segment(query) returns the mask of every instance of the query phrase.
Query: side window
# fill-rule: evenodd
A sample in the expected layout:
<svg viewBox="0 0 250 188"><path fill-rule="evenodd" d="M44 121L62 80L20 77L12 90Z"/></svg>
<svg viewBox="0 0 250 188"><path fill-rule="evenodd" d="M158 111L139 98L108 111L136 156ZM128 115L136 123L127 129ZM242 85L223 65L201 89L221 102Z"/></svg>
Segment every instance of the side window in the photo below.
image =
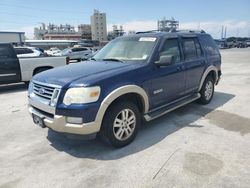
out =
<svg viewBox="0 0 250 188"><path fill-rule="evenodd" d="M219 51L217 46L215 42L212 38L212 37L208 35L205 35L201 37L202 41L204 44L205 51L206 51L208 55L219 55Z"/></svg>
<svg viewBox="0 0 250 188"><path fill-rule="evenodd" d="M79 48L79 51L86 51L88 49L84 48Z"/></svg>
<svg viewBox="0 0 250 188"><path fill-rule="evenodd" d="M194 38L196 49L198 57L201 57L202 56L202 52L200 44L197 38Z"/></svg>
<svg viewBox="0 0 250 188"><path fill-rule="evenodd" d="M70 51L75 52L79 51L76 49L78 48L74 48Z"/></svg>
<svg viewBox="0 0 250 188"><path fill-rule="evenodd" d="M195 59L197 58L196 46L195 43L194 38L183 38L183 46L185 57L186 60Z"/></svg>
<svg viewBox="0 0 250 188"><path fill-rule="evenodd" d="M175 62L180 62L181 57L180 54L179 44L178 39L167 39L164 44L159 54L159 60L161 56L166 56L173 55L175 58Z"/></svg>

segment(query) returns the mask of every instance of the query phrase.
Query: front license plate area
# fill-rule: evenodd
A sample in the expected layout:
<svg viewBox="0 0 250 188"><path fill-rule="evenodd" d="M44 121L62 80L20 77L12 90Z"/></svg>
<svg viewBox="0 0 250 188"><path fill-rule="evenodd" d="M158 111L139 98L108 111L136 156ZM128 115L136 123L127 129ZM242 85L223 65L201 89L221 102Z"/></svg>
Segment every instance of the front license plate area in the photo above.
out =
<svg viewBox="0 0 250 188"><path fill-rule="evenodd" d="M34 114L32 114L33 120L33 122L43 128L45 128L46 127L44 123L43 118L40 117Z"/></svg>

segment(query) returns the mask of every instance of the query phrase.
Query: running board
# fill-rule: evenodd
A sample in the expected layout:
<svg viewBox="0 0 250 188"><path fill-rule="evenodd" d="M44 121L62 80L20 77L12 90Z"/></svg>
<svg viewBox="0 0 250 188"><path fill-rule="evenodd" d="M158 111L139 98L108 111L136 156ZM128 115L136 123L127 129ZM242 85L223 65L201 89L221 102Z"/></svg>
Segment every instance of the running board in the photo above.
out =
<svg viewBox="0 0 250 188"><path fill-rule="evenodd" d="M147 121L150 121L159 117L178 108L194 101L198 99L199 97L200 99L200 94L198 93L196 94L195 94L191 96L185 98L179 101L178 101L175 103L167 105L165 105L161 108L156 109L158 110L153 110L150 112L144 115L144 119Z"/></svg>

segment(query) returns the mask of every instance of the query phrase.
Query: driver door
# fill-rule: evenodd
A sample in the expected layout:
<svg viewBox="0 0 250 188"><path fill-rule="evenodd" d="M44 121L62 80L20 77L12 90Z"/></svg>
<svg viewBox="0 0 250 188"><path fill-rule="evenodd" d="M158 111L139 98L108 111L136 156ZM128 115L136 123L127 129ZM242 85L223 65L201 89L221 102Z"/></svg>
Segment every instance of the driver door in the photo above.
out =
<svg viewBox="0 0 250 188"><path fill-rule="evenodd" d="M158 59L160 59L160 56L173 55L175 59L174 63L171 64L166 66L154 66L156 67L154 71L154 77L152 80L152 85L151 98L152 106L153 108L165 104L182 97L185 92L185 84L186 76L185 65L181 53L180 42L179 38L169 38L164 41L164 42L161 48L158 55Z"/></svg>

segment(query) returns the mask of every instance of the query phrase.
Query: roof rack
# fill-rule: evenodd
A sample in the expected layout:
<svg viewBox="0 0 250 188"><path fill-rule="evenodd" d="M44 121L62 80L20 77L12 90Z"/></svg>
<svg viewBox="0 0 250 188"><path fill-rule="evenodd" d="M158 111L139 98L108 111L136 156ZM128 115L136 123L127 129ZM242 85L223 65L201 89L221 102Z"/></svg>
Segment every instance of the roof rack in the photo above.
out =
<svg viewBox="0 0 250 188"><path fill-rule="evenodd" d="M149 33L153 33L162 32L158 30L150 30L148 31L142 31L136 32L136 34L140 34Z"/></svg>
<svg viewBox="0 0 250 188"><path fill-rule="evenodd" d="M203 30L176 30L172 32L183 32L196 33L207 33Z"/></svg>
<svg viewBox="0 0 250 188"><path fill-rule="evenodd" d="M169 33L181 32L192 33L207 33L203 30L179 30L173 29L169 31ZM144 31L136 32L136 34L153 33L163 32L167 32L167 31L152 30L148 30L150 31Z"/></svg>

